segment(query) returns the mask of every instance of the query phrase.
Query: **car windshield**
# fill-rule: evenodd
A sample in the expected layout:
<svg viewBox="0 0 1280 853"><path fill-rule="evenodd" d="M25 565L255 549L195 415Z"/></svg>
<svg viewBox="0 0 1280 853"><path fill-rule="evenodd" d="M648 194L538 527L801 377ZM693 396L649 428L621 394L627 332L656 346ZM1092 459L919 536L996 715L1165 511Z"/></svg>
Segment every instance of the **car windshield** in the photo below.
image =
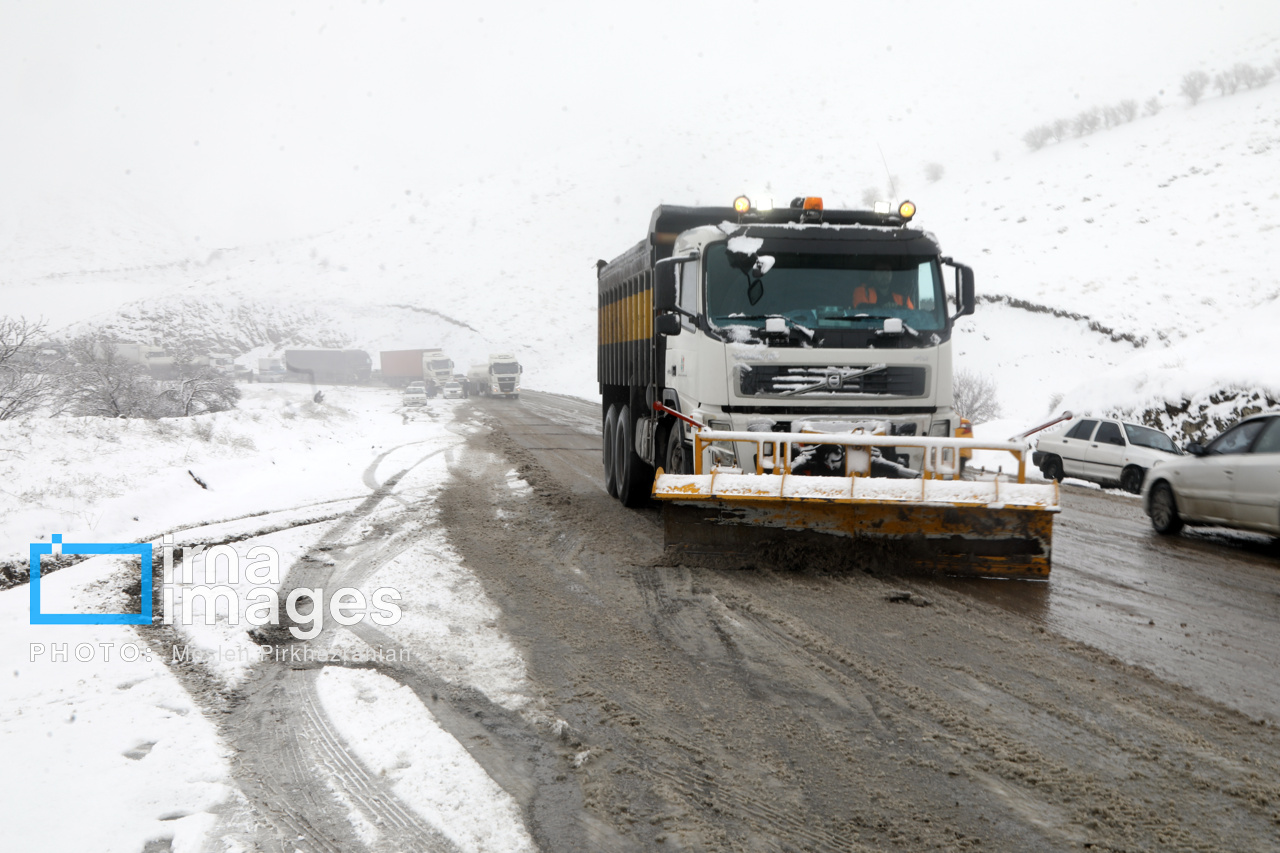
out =
<svg viewBox="0 0 1280 853"><path fill-rule="evenodd" d="M747 256L730 252L722 241L707 247L705 294L708 318L717 326L746 325L761 329L769 316L781 316L805 328L841 330L881 328L886 318L898 318L915 330L936 331L947 328L945 296L936 257L896 255L863 255L769 252L767 244L757 256L773 258L771 269L764 276L748 272Z"/></svg>
<svg viewBox="0 0 1280 853"><path fill-rule="evenodd" d="M1171 439L1165 434L1157 430L1133 424L1122 424L1130 444L1170 453L1176 454L1180 452Z"/></svg>

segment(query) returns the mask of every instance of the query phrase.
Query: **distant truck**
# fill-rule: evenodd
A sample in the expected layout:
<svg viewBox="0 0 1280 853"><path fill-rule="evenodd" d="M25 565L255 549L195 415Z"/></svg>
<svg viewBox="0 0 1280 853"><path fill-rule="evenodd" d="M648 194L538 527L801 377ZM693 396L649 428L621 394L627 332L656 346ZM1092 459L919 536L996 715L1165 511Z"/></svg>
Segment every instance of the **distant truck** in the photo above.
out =
<svg viewBox="0 0 1280 853"><path fill-rule="evenodd" d="M268 383L281 382L287 380L287 371L283 359L276 357L260 358L258 362L258 369L255 381Z"/></svg>
<svg viewBox="0 0 1280 853"><path fill-rule="evenodd" d="M233 376L235 372L234 356L226 353L209 353L207 359L208 365L213 372L222 376Z"/></svg>
<svg viewBox="0 0 1280 853"><path fill-rule="evenodd" d="M425 349L406 349L408 350L383 351L379 353L381 379L392 387L405 387L412 382L425 380L423 354L429 351Z"/></svg>
<svg viewBox="0 0 1280 853"><path fill-rule="evenodd" d="M284 355L285 366L291 381L306 381L328 384L361 384L369 381L372 370L372 360L368 353L362 350L319 349L315 350L287 350Z"/></svg>
<svg viewBox="0 0 1280 853"><path fill-rule="evenodd" d="M423 378L428 381L428 388L442 388L444 384L452 380L454 373L454 362L439 348L423 350L421 360Z"/></svg>
<svg viewBox="0 0 1280 853"><path fill-rule="evenodd" d="M140 365L145 368L153 378L166 379L171 378L175 372L174 358L162 347L135 343L112 342L108 345L114 348L115 358L119 361ZM101 343L94 347L99 357L105 357L105 351Z"/></svg>
<svg viewBox="0 0 1280 853"><path fill-rule="evenodd" d="M493 353L486 364L472 365L467 374L468 383L472 392L484 396L499 396L514 399L518 398L522 368L514 354L504 353Z"/></svg>

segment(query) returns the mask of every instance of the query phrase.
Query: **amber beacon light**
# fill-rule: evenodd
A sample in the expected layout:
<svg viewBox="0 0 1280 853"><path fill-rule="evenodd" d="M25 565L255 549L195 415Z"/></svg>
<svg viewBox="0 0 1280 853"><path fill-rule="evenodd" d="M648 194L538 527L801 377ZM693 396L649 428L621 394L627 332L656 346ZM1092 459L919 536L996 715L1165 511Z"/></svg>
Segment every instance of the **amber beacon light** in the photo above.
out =
<svg viewBox="0 0 1280 853"><path fill-rule="evenodd" d="M916 212L916 207L914 203L910 201L904 201L899 205L898 212L901 217L905 220L908 220L912 218Z"/></svg>
<svg viewBox="0 0 1280 853"><path fill-rule="evenodd" d="M751 208L751 204L750 199L744 195L736 198L733 203L733 209L740 214L749 212Z"/></svg>

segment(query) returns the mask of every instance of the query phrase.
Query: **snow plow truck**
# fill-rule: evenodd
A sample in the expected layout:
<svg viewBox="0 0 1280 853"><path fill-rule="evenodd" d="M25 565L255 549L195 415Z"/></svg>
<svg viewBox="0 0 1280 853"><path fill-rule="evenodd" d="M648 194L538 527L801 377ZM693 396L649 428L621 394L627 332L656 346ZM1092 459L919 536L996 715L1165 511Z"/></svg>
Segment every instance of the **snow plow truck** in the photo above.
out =
<svg viewBox="0 0 1280 853"><path fill-rule="evenodd" d="M1049 575L1053 516L1058 510L1057 484L1026 483L1027 443L956 437L962 421L952 408L952 336L955 320L975 310L973 269L942 254L934 235L911 226L915 205L905 201L895 210L825 210L819 197L796 198L789 207L756 206L742 196L730 207L658 206L643 240L611 261L598 261L598 378L602 402L603 465L608 492L630 508L661 501L668 553L750 564L763 554L864 566L869 555L930 573L1044 579ZM962 457L974 449L1009 451L1010 465L990 481L961 479Z"/></svg>

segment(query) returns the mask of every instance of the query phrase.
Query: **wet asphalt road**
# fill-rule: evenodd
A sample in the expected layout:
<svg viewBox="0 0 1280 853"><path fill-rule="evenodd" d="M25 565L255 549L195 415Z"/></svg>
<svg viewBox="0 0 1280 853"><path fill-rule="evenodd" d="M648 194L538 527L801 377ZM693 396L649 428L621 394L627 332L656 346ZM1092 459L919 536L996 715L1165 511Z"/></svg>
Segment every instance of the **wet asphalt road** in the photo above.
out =
<svg viewBox="0 0 1280 853"><path fill-rule="evenodd" d="M1194 690L1258 720L1280 722L1280 547L1268 537L1211 528L1188 528L1178 537L1155 535L1136 495L1064 484L1062 491L1062 511L1055 520L1052 576L1047 583L959 579L934 581L1031 619L1058 634L1086 644ZM540 454L556 456L602 491L598 442L600 416L596 404L555 395L525 393L521 408L495 409L502 419L548 418L561 424L557 429L543 427L519 440Z"/></svg>

